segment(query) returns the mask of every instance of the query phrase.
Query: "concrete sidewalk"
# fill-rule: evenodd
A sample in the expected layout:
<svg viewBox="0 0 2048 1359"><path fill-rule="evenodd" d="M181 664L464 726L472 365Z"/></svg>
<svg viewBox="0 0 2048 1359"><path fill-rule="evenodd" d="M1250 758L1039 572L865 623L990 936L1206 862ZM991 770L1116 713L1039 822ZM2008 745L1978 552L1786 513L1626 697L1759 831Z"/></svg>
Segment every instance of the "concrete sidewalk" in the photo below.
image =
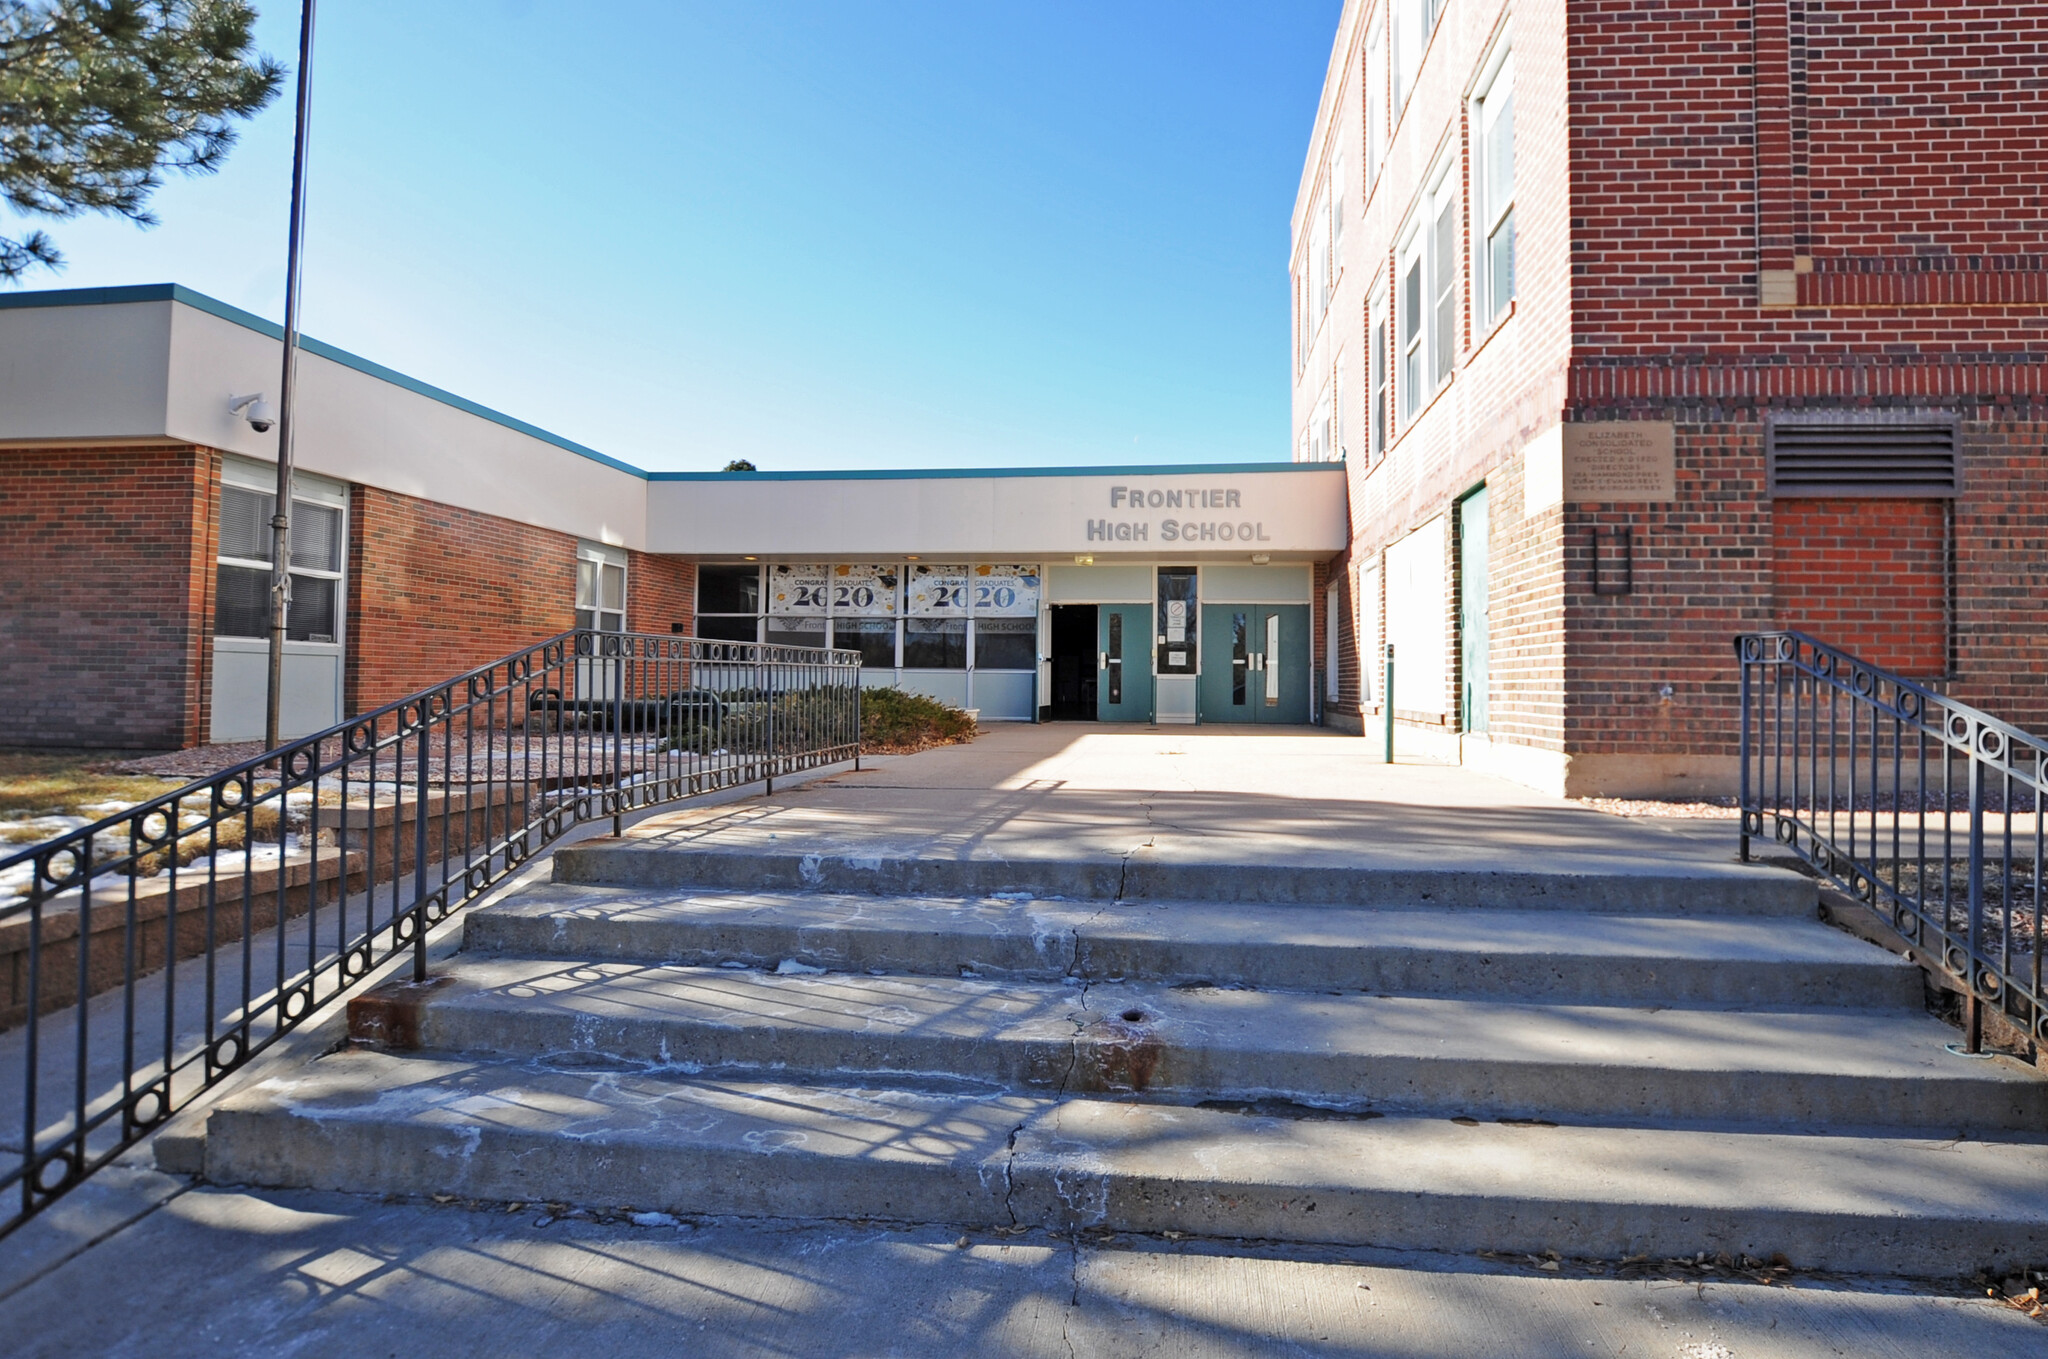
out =
<svg viewBox="0 0 2048 1359"><path fill-rule="evenodd" d="M1670 872L1676 865L1717 872L1736 862L1735 821L1669 822L1621 818L1458 766L1380 763L1372 742L1309 728L1157 728L1065 723L990 727L972 744L864 761L864 768L732 806L648 818L629 838L708 849L940 858L1111 860L1138 853L1162 862L1526 870L1599 873Z"/></svg>

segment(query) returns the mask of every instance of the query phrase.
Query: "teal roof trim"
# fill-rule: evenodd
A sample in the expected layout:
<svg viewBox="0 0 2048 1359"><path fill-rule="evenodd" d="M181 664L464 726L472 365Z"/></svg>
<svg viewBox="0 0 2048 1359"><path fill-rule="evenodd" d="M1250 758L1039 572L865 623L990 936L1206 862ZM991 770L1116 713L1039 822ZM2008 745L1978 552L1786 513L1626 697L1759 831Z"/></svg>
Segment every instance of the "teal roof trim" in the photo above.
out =
<svg viewBox="0 0 2048 1359"><path fill-rule="evenodd" d="M110 305L166 301L177 302L281 342L283 326L175 283L0 294L0 310L46 307ZM640 479L648 477L647 471L545 430L301 333L301 350L597 462Z"/></svg>
<svg viewBox="0 0 2048 1359"><path fill-rule="evenodd" d="M1287 462L1041 467L725 472L650 472L301 333L302 350L641 479L653 481L829 481L994 478L1062 476L1189 476L1226 473L1308 472L1342 470L1342 462L1305 463ZM179 303L279 341L284 337L281 325L176 283L0 293L0 310L128 304L167 301Z"/></svg>

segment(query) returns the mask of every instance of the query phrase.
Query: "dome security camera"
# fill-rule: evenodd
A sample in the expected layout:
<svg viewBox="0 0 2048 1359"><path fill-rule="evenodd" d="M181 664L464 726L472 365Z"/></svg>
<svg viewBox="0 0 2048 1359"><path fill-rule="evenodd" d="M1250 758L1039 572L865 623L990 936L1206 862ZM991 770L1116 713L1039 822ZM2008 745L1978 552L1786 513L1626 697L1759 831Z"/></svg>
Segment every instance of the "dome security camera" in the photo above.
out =
<svg viewBox="0 0 2048 1359"><path fill-rule="evenodd" d="M257 433L269 432L275 422L271 406L261 393L232 397L228 408L231 412L242 416Z"/></svg>

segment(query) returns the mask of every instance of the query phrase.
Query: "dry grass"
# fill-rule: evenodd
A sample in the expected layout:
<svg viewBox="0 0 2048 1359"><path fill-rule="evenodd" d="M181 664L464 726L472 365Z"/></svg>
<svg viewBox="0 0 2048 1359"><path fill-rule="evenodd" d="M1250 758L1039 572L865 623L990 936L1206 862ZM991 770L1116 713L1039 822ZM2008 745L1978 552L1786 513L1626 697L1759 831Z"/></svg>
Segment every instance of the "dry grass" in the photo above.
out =
<svg viewBox="0 0 2048 1359"><path fill-rule="evenodd" d="M56 815L98 816L84 808L108 801L139 802L182 786L182 780L111 773L104 767L133 753L118 751L85 751L77 752L0 752L0 817Z"/></svg>

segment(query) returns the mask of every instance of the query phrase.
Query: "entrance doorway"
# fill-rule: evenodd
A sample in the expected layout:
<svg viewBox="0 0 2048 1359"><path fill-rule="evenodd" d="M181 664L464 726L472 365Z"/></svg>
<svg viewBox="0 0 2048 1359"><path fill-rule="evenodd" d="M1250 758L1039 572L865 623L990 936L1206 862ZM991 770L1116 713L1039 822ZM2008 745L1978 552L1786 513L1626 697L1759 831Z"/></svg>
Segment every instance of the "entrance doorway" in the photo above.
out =
<svg viewBox="0 0 2048 1359"><path fill-rule="evenodd" d="M1047 719L1052 720L1096 720L1098 701L1097 605L1052 605L1050 636L1051 678Z"/></svg>
<svg viewBox="0 0 2048 1359"><path fill-rule="evenodd" d="M1204 632L1201 717L1204 722L1306 724L1310 715L1309 694L1310 620L1307 605L1207 605L1203 611Z"/></svg>

